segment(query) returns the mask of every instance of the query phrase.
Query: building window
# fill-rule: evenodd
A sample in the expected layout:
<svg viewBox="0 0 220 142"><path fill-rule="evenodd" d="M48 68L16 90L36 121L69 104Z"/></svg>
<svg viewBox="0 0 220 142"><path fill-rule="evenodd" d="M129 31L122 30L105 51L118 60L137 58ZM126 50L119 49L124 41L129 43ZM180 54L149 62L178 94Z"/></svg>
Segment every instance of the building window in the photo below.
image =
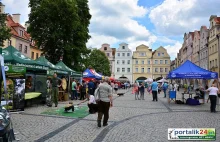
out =
<svg viewBox="0 0 220 142"><path fill-rule="evenodd" d="M168 60L165 60L165 64L168 64Z"/></svg>
<svg viewBox="0 0 220 142"><path fill-rule="evenodd" d="M144 73L144 68L141 68L141 72Z"/></svg>
<svg viewBox="0 0 220 142"><path fill-rule="evenodd" d="M120 57L120 53L118 53L118 57Z"/></svg>
<svg viewBox="0 0 220 142"><path fill-rule="evenodd" d="M165 72L168 72L168 68L165 68Z"/></svg>
<svg viewBox="0 0 220 142"><path fill-rule="evenodd" d="M148 68L148 73L150 73L150 68Z"/></svg>
<svg viewBox="0 0 220 142"><path fill-rule="evenodd" d="M215 59L215 66L217 67L218 66L217 63L217 59Z"/></svg>
<svg viewBox="0 0 220 142"><path fill-rule="evenodd" d="M163 60L160 60L160 64L163 64Z"/></svg>
<svg viewBox="0 0 220 142"><path fill-rule="evenodd" d="M158 53L158 56L160 56L160 53Z"/></svg>
<svg viewBox="0 0 220 142"><path fill-rule="evenodd" d="M109 53L105 53L107 54L107 57L109 57Z"/></svg>
<svg viewBox="0 0 220 142"><path fill-rule="evenodd" d="M164 56L164 53L162 53L162 56Z"/></svg>
<svg viewBox="0 0 220 142"><path fill-rule="evenodd" d="M122 46L122 49L125 49L125 46Z"/></svg>
<svg viewBox="0 0 220 142"><path fill-rule="evenodd" d="M117 68L117 72L120 72L120 68Z"/></svg>
<svg viewBox="0 0 220 142"><path fill-rule="evenodd" d="M120 64L120 62L121 61L117 60L117 64Z"/></svg>
<svg viewBox="0 0 220 142"><path fill-rule="evenodd" d="M150 64L150 60L148 60L148 64Z"/></svg>
<svg viewBox="0 0 220 142"><path fill-rule="evenodd" d="M155 60L155 64L158 64L158 60Z"/></svg>
<svg viewBox="0 0 220 142"><path fill-rule="evenodd" d="M122 53L122 56L125 56L125 53Z"/></svg>
<svg viewBox="0 0 220 142"><path fill-rule="evenodd" d="M38 55L40 54L36 53L36 59L40 56Z"/></svg>
<svg viewBox="0 0 220 142"><path fill-rule="evenodd" d="M136 60L136 64L138 64L138 60Z"/></svg>
<svg viewBox="0 0 220 142"><path fill-rule="evenodd" d="M25 46L24 54L25 53L27 53L27 46Z"/></svg>
<svg viewBox="0 0 220 142"><path fill-rule="evenodd" d="M140 54L139 52L139 56L145 56L146 55L145 52L141 52Z"/></svg>
<svg viewBox="0 0 220 142"><path fill-rule="evenodd" d="M104 50L107 50L107 47L104 47Z"/></svg>
<svg viewBox="0 0 220 142"><path fill-rule="evenodd" d="M160 72L163 72L163 68L160 68Z"/></svg>
<svg viewBox="0 0 220 142"><path fill-rule="evenodd" d="M8 46L11 46L12 41L10 40L8 40Z"/></svg>
<svg viewBox="0 0 220 142"><path fill-rule="evenodd" d="M122 72L125 72L125 68L122 68Z"/></svg>
<svg viewBox="0 0 220 142"><path fill-rule="evenodd" d="M130 72L130 68L127 68L127 72Z"/></svg>
<svg viewBox="0 0 220 142"><path fill-rule="evenodd" d="M138 72L138 68L136 68L136 72Z"/></svg>
<svg viewBox="0 0 220 142"><path fill-rule="evenodd" d="M127 64L130 64L130 60L127 60Z"/></svg>
<svg viewBox="0 0 220 142"><path fill-rule="evenodd" d="M158 72L158 68L155 68L155 72Z"/></svg>
<svg viewBox="0 0 220 142"><path fill-rule="evenodd" d="M31 53L31 58L34 59L34 52Z"/></svg>
<svg viewBox="0 0 220 142"><path fill-rule="evenodd" d="M19 51L22 52L22 44L19 44Z"/></svg>
<svg viewBox="0 0 220 142"><path fill-rule="evenodd" d="M130 53L127 53L128 58L130 55Z"/></svg>
<svg viewBox="0 0 220 142"><path fill-rule="evenodd" d="M122 60L122 64L125 64L125 60Z"/></svg>
<svg viewBox="0 0 220 142"><path fill-rule="evenodd" d="M142 60L142 64L144 64L144 60Z"/></svg>
<svg viewBox="0 0 220 142"><path fill-rule="evenodd" d="M23 30L20 30L19 35L23 37L23 32L24 34Z"/></svg>

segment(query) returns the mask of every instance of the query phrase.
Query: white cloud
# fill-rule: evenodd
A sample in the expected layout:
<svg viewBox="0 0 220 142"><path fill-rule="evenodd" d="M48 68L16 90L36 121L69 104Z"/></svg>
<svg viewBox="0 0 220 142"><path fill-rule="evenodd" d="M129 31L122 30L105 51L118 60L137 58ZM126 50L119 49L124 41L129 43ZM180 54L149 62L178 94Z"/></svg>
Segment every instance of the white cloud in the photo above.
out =
<svg viewBox="0 0 220 142"><path fill-rule="evenodd" d="M193 31L196 29L200 29L200 26L204 25L208 26L209 24L209 19L210 15L214 14L215 15L219 15L220 13L219 9L220 1L218 0L165 0L164 2L157 6L153 8L150 12L149 17L159 33L165 34L168 35L182 35L186 32Z"/></svg>
<svg viewBox="0 0 220 142"><path fill-rule="evenodd" d="M99 48L103 42L102 39L110 39L109 41L103 40L112 45L119 42L126 42L129 44L138 43L143 42L141 43L151 44L151 43L156 41L156 36L155 36L147 30L145 26L141 25L135 20L133 18L146 16L148 10L142 6L138 6L138 0L89 0L89 4L91 11L92 17L90 27L90 31L92 37L89 41L87 45L96 47L98 42L99 44ZM136 44L134 48L139 45Z"/></svg>
<svg viewBox="0 0 220 142"><path fill-rule="evenodd" d="M181 43L177 41L174 45L168 45L163 47L166 48L169 55L170 55L171 59L171 60L175 59L175 56L176 58L178 51L179 53L179 49L183 46L182 45Z"/></svg>
<svg viewBox="0 0 220 142"><path fill-rule="evenodd" d="M29 0L2 0L2 2L5 6L5 12L11 14L21 14L20 18L20 22L23 26L27 20L28 22L28 15L30 12L30 8L28 8L28 6Z"/></svg>

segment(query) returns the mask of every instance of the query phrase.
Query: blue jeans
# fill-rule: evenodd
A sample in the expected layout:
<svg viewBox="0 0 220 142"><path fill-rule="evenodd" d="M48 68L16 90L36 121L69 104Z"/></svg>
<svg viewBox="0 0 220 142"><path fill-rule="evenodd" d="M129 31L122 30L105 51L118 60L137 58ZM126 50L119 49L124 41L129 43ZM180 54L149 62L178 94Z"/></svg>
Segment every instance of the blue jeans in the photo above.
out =
<svg viewBox="0 0 220 142"><path fill-rule="evenodd" d="M166 91L168 90L164 89L163 92L164 90L164 97L166 97Z"/></svg>
<svg viewBox="0 0 220 142"><path fill-rule="evenodd" d="M77 101L78 95L76 90L72 90L71 100L72 100L76 99Z"/></svg>

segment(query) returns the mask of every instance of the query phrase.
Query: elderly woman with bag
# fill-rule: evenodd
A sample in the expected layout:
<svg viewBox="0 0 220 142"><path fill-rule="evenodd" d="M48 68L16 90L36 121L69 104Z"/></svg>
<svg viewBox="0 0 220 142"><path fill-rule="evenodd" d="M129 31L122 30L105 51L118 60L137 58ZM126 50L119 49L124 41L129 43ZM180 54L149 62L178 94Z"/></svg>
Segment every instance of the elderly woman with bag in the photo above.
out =
<svg viewBox="0 0 220 142"><path fill-rule="evenodd" d="M101 122L103 114L104 115L103 124L103 126L107 126L108 124L109 115L109 111L110 105L112 108L113 104L112 93L112 89L110 85L108 84L109 80L110 79L106 77L104 80L104 82L98 86L98 87L95 91L95 95L96 101L98 104L98 117L97 119L98 127L101 127Z"/></svg>

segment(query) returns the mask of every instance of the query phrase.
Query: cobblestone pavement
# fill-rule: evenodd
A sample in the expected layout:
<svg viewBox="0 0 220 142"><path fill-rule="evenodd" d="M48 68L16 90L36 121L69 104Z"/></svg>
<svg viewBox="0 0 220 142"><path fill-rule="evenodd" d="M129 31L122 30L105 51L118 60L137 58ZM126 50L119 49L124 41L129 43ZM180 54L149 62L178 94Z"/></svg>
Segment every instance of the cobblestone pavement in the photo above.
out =
<svg viewBox="0 0 220 142"><path fill-rule="evenodd" d="M39 115L40 113L48 109L52 109L44 106L32 107L25 110L25 113L17 114L12 114L14 127L14 131L17 132L16 138L23 142L31 141L62 142L111 142L167 142L167 128L216 128L217 134L216 141L220 141L220 134L218 133L220 130L220 112L216 113L210 113L209 110L210 104L204 104L197 106L193 106L174 104L172 101L169 105L167 98L163 98L163 93L159 94L159 98L158 102L153 102L150 94L145 95L145 100L135 100L129 89L124 96L118 97L114 94L114 103L110 111L109 126L98 128L96 122L97 114L88 115L88 116L82 119L75 119L71 118ZM65 102L59 104L59 107L65 106ZM181 98L180 92L177 95L177 99ZM73 103L77 105L78 101Z"/></svg>

